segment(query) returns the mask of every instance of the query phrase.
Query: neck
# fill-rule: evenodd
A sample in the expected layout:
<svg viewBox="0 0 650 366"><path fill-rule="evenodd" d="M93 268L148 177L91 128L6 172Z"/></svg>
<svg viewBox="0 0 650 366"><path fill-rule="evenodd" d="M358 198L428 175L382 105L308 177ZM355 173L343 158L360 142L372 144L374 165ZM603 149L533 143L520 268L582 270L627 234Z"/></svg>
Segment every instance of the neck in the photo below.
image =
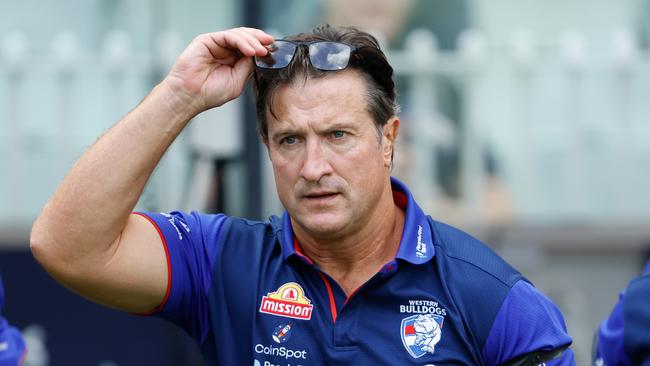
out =
<svg viewBox="0 0 650 366"><path fill-rule="evenodd" d="M300 226L293 223L294 233L305 254L315 262L322 271L326 273L338 283L348 296L379 271L381 267L394 258L397 252L402 234L405 217L404 213L393 201L391 189L383 195L369 220L353 234L341 238L331 239L315 238L304 231Z"/></svg>

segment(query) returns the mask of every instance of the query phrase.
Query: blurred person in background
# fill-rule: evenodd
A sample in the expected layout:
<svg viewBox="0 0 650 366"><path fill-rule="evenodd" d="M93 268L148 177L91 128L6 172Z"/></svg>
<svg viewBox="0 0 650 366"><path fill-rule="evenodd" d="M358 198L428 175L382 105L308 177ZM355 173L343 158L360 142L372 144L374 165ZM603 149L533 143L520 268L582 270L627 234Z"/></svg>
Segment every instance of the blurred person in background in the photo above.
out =
<svg viewBox="0 0 650 366"><path fill-rule="evenodd" d="M0 366L10 366L23 365L27 354L27 350L22 336L19 330L9 324L7 320L0 314ZM2 278L0 275L0 313L3 307L5 296L4 291L4 287L2 283Z"/></svg>
<svg viewBox="0 0 650 366"><path fill-rule="evenodd" d="M644 366L650 365L650 259L646 264L642 275L632 280L624 292L620 294L619 300L608 317L603 320L596 334L594 349L594 365L599 366L639 365Z"/></svg>
<svg viewBox="0 0 650 366"><path fill-rule="evenodd" d="M32 228L31 248L38 261L63 285L94 301L120 310L163 317L180 325L200 344L207 364L235 365L324 364L455 364L478 365L525 364L574 365L564 319L555 305L526 279L483 244L459 230L433 220L421 210L406 186L391 176L394 147L400 128L392 68L373 36L353 28L325 27L278 41L258 29L240 28L200 35L181 54L165 79L132 111L105 134L80 158L42 211ZM273 166L278 195L287 212L260 223L219 214L183 213L131 213L147 181L167 148L195 115L239 97L250 78L254 80L259 132Z"/></svg>

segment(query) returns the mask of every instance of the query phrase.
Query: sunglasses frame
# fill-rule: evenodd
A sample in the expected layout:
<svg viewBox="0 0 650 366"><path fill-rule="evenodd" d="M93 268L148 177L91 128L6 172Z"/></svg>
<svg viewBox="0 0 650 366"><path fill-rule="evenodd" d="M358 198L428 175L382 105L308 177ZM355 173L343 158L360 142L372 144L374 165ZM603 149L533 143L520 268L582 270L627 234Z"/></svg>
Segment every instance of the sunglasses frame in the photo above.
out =
<svg viewBox="0 0 650 366"><path fill-rule="evenodd" d="M261 57L255 56L254 60L256 68L262 70L279 70L289 66L295 57L297 51L301 46L305 46L307 49L307 55L311 66L318 70L325 71L333 71L342 70L348 67L352 55L358 48L352 45L342 42L321 40L309 41L295 41L282 39L274 41L274 43L279 42L295 45L290 59L284 66L278 67L267 67L262 65ZM312 58L313 52L311 52L311 47L317 44L330 44L343 45L349 49L349 53L346 61L344 65L333 68L318 67L319 62L315 62ZM269 50L269 54L273 51Z"/></svg>

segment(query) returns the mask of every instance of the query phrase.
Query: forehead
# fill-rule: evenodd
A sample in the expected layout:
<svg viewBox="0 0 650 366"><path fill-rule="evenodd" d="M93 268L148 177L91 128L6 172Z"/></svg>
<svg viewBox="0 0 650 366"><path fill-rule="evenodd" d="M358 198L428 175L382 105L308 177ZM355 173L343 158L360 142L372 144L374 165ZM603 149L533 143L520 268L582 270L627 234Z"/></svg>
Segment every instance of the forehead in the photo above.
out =
<svg viewBox="0 0 650 366"><path fill-rule="evenodd" d="M342 71L328 73L325 77L304 79L300 76L290 84L279 86L269 103L272 113L267 112L270 130L278 122L297 122L296 119L312 121L321 121L342 118L348 116L372 118L367 109L367 86L365 81L358 71L350 69Z"/></svg>

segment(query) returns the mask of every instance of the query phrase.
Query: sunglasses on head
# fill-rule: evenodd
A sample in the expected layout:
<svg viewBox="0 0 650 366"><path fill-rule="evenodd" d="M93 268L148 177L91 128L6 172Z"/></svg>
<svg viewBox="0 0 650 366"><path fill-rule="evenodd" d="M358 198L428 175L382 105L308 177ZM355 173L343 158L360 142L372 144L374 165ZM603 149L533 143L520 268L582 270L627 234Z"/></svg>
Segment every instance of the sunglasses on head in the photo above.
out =
<svg viewBox="0 0 650 366"><path fill-rule="evenodd" d="M352 46L344 43L328 41L299 42L284 40L278 40L268 47L269 51L266 56L255 56L255 66L260 69L273 70L281 69L286 67L290 64L294 57L297 49L301 46L307 47L309 59L312 66L318 70L329 71L342 70L348 66L351 54L356 49Z"/></svg>

